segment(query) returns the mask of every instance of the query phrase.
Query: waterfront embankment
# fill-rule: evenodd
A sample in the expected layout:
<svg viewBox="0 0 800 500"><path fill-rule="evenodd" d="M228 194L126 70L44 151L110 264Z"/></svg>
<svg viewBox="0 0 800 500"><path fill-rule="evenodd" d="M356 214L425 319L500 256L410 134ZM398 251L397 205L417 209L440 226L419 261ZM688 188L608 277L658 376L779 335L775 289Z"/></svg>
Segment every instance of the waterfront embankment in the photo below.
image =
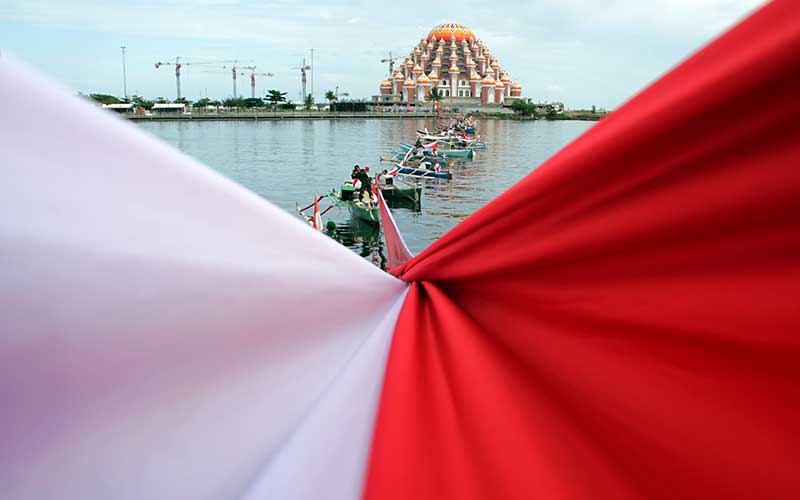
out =
<svg viewBox="0 0 800 500"><path fill-rule="evenodd" d="M291 111L287 112L279 111L239 111L235 112L170 113L159 113L143 114L121 113L125 118L137 121L238 121L281 120L310 119L322 120L341 119L407 119L436 118L436 115L430 112L378 112L374 111L358 112L312 111ZM564 112L556 120L578 120L595 121L600 119L604 114L583 113L579 115L575 115L570 112ZM486 119L534 120L534 118L524 117L510 113L502 113L498 112L486 113L473 113Z"/></svg>

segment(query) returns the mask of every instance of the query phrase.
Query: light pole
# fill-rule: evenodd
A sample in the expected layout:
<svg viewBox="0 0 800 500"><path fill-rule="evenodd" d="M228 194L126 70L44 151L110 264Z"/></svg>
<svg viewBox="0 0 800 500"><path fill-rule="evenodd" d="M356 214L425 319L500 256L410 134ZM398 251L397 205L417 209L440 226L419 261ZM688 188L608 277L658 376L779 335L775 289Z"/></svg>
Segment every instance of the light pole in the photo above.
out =
<svg viewBox="0 0 800 500"><path fill-rule="evenodd" d="M122 54L122 62L123 76L124 96L127 101L128 98L127 90L126 71L126 67L125 54L126 46L121 46Z"/></svg>

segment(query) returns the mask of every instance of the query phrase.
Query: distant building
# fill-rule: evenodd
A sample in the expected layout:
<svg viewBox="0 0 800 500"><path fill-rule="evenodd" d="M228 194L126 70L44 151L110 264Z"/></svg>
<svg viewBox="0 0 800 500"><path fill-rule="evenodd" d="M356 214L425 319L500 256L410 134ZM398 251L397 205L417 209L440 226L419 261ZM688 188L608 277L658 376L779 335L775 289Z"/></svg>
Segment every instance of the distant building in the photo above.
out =
<svg viewBox="0 0 800 500"><path fill-rule="evenodd" d="M121 113L130 112L134 112L134 105L130 103L119 103L115 104L103 104L102 108Z"/></svg>
<svg viewBox="0 0 800 500"><path fill-rule="evenodd" d="M408 104L424 102L431 89L437 89L444 98L445 106L500 106L522 97L522 86L511 79L507 70L501 66L499 61L480 40L476 38L471 29L457 23L444 23L433 28L428 35L417 44L395 72L380 84L380 94L372 98L376 104Z"/></svg>
<svg viewBox="0 0 800 500"><path fill-rule="evenodd" d="M186 111L186 105L179 103L157 103L153 105L152 110L153 112L162 113L172 113L181 114Z"/></svg>

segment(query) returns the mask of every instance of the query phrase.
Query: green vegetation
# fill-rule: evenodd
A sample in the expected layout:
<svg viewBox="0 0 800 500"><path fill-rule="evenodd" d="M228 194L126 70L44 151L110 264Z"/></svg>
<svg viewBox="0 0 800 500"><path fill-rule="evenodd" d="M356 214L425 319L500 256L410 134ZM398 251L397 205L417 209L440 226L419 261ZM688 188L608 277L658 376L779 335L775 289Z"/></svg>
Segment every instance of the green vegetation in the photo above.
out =
<svg viewBox="0 0 800 500"><path fill-rule="evenodd" d="M112 95L100 94L90 94L89 97L94 100L100 103L105 105L112 104L118 104L124 101Z"/></svg>
<svg viewBox="0 0 800 500"><path fill-rule="evenodd" d="M312 94L309 94L305 97L304 102L304 109L309 110L313 107L314 103L314 98Z"/></svg>
<svg viewBox="0 0 800 500"><path fill-rule="evenodd" d="M134 94L131 98L131 103L137 108L148 110L152 109L154 103L152 100L148 100L142 97Z"/></svg>
<svg viewBox="0 0 800 500"><path fill-rule="evenodd" d="M334 92L335 91L329 90L328 90L325 95L325 99L329 101L329 105L338 100L338 98Z"/></svg>
<svg viewBox="0 0 800 500"><path fill-rule="evenodd" d="M538 118L537 105L521 99L517 99L512 102L511 108L515 114L522 117L526 117L536 119Z"/></svg>
<svg viewBox="0 0 800 500"><path fill-rule="evenodd" d="M268 91L265 100L270 103L273 110L277 107L276 106L282 102L286 102L287 101L286 97L287 93L285 92L281 92L278 90L272 89Z"/></svg>
<svg viewBox="0 0 800 500"><path fill-rule="evenodd" d="M426 97L426 100L436 103L436 102L440 102L442 101L444 97L440 91L436 88L432 88Z"/></svg>

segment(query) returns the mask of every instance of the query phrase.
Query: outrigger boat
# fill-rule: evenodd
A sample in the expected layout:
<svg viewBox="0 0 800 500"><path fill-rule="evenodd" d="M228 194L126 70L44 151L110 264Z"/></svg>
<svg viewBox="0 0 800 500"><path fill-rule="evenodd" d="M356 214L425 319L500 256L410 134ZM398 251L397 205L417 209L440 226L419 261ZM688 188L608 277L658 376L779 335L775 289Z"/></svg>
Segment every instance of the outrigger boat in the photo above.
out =
<svg viewBox="0 0 800 500"><path fill-rule="evenodd" d="M470 149L440 149L434 150L430 144L423 146L422 150L432 156L438 156L438 158L446 160L451 159L462 159L471 160L475 158L476 154L474 150ZM410 152L413 148L413 146L409 144L398 144L399 151L403 154Z"/></svg>
<svg viewBox="0 0 800 500"><path fill-rule="evenodd" d="M334 202L334 206L346 206L349 210L352 217L374 225L380 225L380 213L377 204L366 203L362 200L357 200L354 185L346 183L342 185L339 193L333 192L329 195Z"/></svg>
<svg viewBox="0 0 800 500"><path fill-rule="evenodd" d="M398 164L396 166L398 175L399 174L415 177L435 178L448 179L452 179L452 172L448 170L436 172L436 171L423 168L415 168Z"/></svg>

